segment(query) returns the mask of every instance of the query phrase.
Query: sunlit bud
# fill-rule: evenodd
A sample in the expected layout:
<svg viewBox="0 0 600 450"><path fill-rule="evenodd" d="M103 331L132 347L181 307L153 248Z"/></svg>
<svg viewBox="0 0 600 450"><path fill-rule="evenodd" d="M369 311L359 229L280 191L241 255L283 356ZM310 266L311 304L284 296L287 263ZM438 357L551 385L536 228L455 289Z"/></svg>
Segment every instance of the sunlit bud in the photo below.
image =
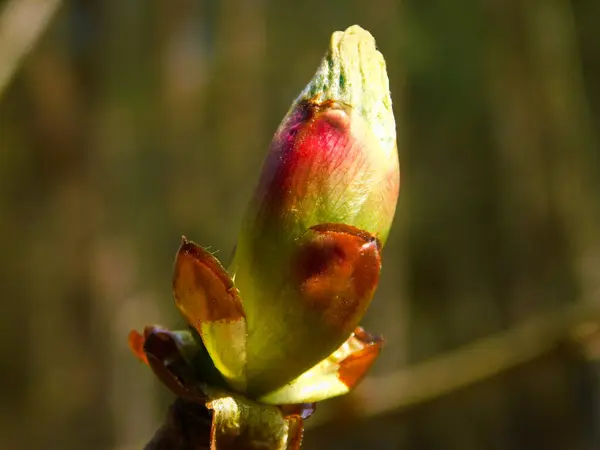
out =
<svg viewBox="0 0 600 450"><path fill-rule="evenodd" d="M369 303L377 285L381 263L380 253L393 219L399 187L399 174L395 127L385 62L371 35L360 27L354 26L332 35L329 49L312 79L293 104L276 132L262 170L258 186L245 216L234 260L229 271L243 300L248 337L246 349L246 378L249 392L263 393L288 382L330 354L346 340L361 318Z"/></svg>

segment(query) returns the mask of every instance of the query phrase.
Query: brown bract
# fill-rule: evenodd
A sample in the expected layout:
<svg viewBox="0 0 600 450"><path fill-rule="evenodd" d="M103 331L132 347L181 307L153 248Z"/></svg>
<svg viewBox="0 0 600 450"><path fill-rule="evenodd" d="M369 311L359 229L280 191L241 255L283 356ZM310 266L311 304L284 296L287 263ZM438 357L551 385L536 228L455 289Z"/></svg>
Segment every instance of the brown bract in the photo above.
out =
<svg viewBox="0 0 600 450"><path fill-rule="evenodd" d="M176 305L190 324L198 329L201 321L213 322L222 320L229 321L234 321L245 317L242 303L237 290L234 286L228 274L217 258L199 246L183 237L181 246L176 257L173 281L173 288Z"/></svg>
<svg viewBox="0 0 600 450"><path fill-rule="evenodd" d="M356 386L366 374L368 370L380 353L384 343L383 339L372 336L361 327L357 327L352 336L362 343L364 347L352 353L339 363L338 379L350 389Z"/></svg>
<svg viewBox="0 0 600 450"><path fill-rule="evenodd" d="M300 246L293 265L294 273L302 299L307 307L321 314L323 321L330 327L345 330L350 333L357 324L368 306L378 283L381 266L380 245L377 238L358 228L343 224L321 224L312 227Z"/></svg>
<svg viewBox="0 0 600 450"><path fill-rule="evenodd" d="M200 390L195 380L195 376L191 368L181 355L180 350L171 333L167 330L154 326L146 326L142 335L133 329L129 335L129 344L131 349L137 357L147 364L161 381L166 386L175 394L180 397L196 401L204 401L205 396Z"/></svg>
<svg viewBox="0 0 600 450"><path fill-rule="evenodd" d="M135 330L131 330L128 336L128 343L130 348L134 354L138 359L146 364L148 364L147 358L143 348L145 337Z"/></svg>

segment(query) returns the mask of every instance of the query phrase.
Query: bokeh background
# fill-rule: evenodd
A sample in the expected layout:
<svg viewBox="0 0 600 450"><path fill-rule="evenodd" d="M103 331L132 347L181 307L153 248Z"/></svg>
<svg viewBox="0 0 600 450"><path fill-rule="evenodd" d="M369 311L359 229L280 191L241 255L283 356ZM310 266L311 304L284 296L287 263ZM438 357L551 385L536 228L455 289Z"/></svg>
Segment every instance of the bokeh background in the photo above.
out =
<svg viewBox="0 0 600 450"><path fill-rule="evenodd" d="M171 265L182 234L228 255L272 134L295 96L312 75L328 43L330 33L356 23L372 31L387 61L398 127L402 182L397 216L385 252L383 280L363 325L387 338L387 346L369 378L352 395L321 404L305 435L305 449L518 450L592 450L600 448L600 70L600 3L596 0L329 1L205 0L4 0L0 5L0 444L2 450L57 449L140 449L159 424L172 397L126 349L127 332L149 323L180 324L170 296Z"/></svg>

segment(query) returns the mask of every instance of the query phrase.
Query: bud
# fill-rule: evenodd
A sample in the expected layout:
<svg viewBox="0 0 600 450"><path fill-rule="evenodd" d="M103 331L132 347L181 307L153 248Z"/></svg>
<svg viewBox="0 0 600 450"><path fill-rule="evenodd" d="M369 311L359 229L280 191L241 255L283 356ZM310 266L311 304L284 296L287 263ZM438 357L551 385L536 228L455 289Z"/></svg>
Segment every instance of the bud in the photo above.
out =
<svg viewBox="0 0 600 450"><path fill-rule="evenodd" d="M287 383L328 356L343 343L358 324L370 301L377 285L381 263L380 252L392 222L399 188L399 173L394 120L384 59L377 50L372 36L360 27L354 26L332 35L330 47L313 78L293 104L275 134L254 195L244 219L230 273L243 301L247 334L245 371L247 392L253 395L262 395Z"/></svg>
<svg viewBox="0 0 600 450"><path fill-rule="evenodd" d="M211 252L184 238L176 257L172 288L176 306L191 328L174 332L158 326L147 326L142 334L132 331L128 339L131 348L177 396L204 404L212 411L211 448L299 448L304 419L314 411L314 402L348 392L360 381L380 352L382 342L357 326L368 306L378 284L381 267L381 251L393 219L399 187L399 173L394 123L385 64L370 34L356 25L332 36L330 47L312 80L296 100L276 132L255 193L244 219L233 262L228 272Z"/></svg>

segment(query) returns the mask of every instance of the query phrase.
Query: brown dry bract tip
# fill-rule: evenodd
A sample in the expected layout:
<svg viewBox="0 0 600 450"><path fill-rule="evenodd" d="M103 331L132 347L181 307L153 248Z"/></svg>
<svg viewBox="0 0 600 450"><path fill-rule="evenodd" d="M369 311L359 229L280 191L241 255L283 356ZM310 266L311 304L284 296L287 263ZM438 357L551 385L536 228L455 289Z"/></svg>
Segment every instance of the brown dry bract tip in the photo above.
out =
<svg viewBox="0 0 600 450"><path fill-rule="evenodd" d="M173 282L173 288L177 305L187 317L189 323L197 327L201 321L234 321L246 317L237 291L230 277L217 258L191 241L184 238L176 258Z"/></svg>
<svg viewBox="0 0 600 450"><path fill-rule="evenodd" d="M364 348L350 355L340 362L340 368L338 372L338 379L351 389L359 383L375 360L378 356L385 342L381 337L375 337L368 333L361 327L357 327L352 336L357 339L366 346Z"/></svg>

